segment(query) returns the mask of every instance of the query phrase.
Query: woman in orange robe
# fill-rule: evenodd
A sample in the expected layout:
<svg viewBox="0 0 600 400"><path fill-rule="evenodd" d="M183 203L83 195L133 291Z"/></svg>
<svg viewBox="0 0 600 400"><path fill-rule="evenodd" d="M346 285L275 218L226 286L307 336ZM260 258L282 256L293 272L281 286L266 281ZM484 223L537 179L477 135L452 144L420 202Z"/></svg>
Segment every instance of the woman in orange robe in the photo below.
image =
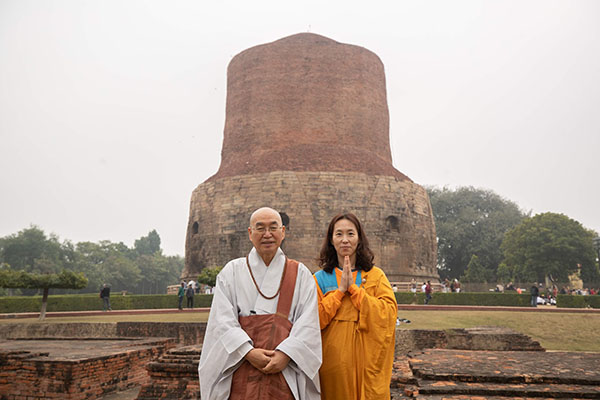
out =
<svg viewBox="0 0 600 400"><path fill-rule="evenodd" d="M321 384L321 400L355 400L389 399L395 340L395 326L397 315L397 303L391 286L383 271L372 264L374 256L369 248L368 241L359 221L354 214L346 213L335 216L330 223L320 254L320 270L314 275L317 286L319 315L322 338L323 354L323 362L319 372Z"/></svg>

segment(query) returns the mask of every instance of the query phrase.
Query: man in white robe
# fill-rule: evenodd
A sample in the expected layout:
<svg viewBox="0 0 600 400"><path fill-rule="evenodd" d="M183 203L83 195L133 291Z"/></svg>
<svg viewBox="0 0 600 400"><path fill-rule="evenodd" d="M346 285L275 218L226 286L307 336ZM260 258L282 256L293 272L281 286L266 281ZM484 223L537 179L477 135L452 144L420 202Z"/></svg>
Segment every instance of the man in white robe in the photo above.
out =
<svg viewBox="0 0 600 400"><path fill-rule="evenodd" d="M269 208L261 208L254 212L250 220L249 237L254 246L247 259L252 272L251 276L245 257L229 261L218 276L199 365L201 396L203 400L229 399L234 371L246 360L254 367L266 374L275 374L281 371L290 390L296 400L320 399L319 369L322 361L321 338L318 315L316 288L311 272L303 264L299 264L290 311L288 318L293 325L289 334L274 350L254 348L252 340L240 325L238 318L253 315L276 314L279 295L270 300L266 298L276 294L281 284L286 258L279 246L285 236L285 227L278 212Z"/></svg>

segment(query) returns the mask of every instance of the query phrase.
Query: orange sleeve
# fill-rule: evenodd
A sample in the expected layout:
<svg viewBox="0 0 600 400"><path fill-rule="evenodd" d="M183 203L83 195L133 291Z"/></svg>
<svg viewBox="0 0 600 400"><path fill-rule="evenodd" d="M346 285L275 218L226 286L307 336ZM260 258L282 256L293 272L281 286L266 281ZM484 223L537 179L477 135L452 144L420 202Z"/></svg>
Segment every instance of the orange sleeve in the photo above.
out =
<svg viewBox="0 0 600 400"><path fill-rule="evenodd" d="M356 309L360 311L361 310L361 306L363 299L366 294L365 290L360 288L355 284L353 284L348 288L348 292L350 293L352 303Z"/></svg>
<svg viewBox="0 0 600 400"><path fill-rule="evenodd" d="M361 311L359 323L359 329L364 330L369 330L377 327L389 329L395 329L395 324L397 316L397 302L392 288L387 278L381 270L374 286L362 287L357 287L352 294L353 303L356 296L356 302L355 307Z"/></svg>
<svg viewBox="0 0 600 400"><path fill-rule="evenodd" d="M364 338L361 355L380 355L377 357L365 357L364 375L364 398L389 398L389 390L394 357L395 335L395 326L397 315L397 305L393 291L389 282L383 271L376 269L369 272L375 274L371 283L367 277L367 284L358 289L364 292L364 296L360 305L359 331Z"/></svg>
<svg viewBox="0 0 600 400"><path fill-rule="evenodd" d="M327 327L333 318L336 314L341 304L344 294L338 289L334 291L329 291L324 296L317 282L316 276L314 277L317 288L318 302L318 308L320 325L320 329L322 330Z"/></svg>

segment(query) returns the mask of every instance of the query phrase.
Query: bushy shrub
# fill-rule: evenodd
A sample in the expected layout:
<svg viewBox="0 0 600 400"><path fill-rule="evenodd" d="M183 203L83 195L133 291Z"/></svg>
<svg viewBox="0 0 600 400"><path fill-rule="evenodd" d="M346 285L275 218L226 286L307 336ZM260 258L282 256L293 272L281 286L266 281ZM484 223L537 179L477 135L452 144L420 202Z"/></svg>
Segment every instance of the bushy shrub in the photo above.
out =
<svg viewBox="0 0 600 400"><path fill-rule="evenodd" d="M526 294L485 292L463 292L461 293L434 293L429 303L432 305L462 305L485 306L502 306L525 307L529 306L530 302L530 296ZM397 292L396 297L398 304L424 304L425 295L423 293Z"/></svg>
<svg viewBox="0 0 600 400"><path fill-rule="evenodd" d="M483 292L464 292L462 293L434 293L429 304L434 305L460 305L528 307L530 303L530 294ZM176 295L123 295L115 293L110 298L112 310L149 309L161 309L176 308L179 302ZM62 311L87 311L102 310L102 301L97 294L80 294L76 295L49 295L47 312ZM41 296L14 296L10 297L0 297L0 313L39 312L41 305ZM557 307L574 308L600 308L600 296L557 295ZM423 293L397 292L395 294L398 304L424 304L425 295ZM210 307L213 295L199 294L194 297L194 308Z"/></svg>
<svg viewBox="0 0 600 400"><path fill-rule="evenodd" d="M600 308L600 296L596 295L590 295L586 296L578 295L560 295L560 293L557 297L557 307L572 308L589 308L587 307L595 308Z"/></svg>
<svg viewBox="0 0 600 400"><path fill-rule="evenodd" d="M178 299L176 295L127 295L115 294L110 296L111 308L115 310L144 309L157 309L178 308ZM102 301L97 294L82 294L78 295L50 295L48 298L48 305L47 312L64 311L85 311L102 310ZM12 297L0 297L0 313L39 312L41 305L41 296L16 296ZM194 307L210 307L212 300L212 295L201 294L194 296Z"/></svg>

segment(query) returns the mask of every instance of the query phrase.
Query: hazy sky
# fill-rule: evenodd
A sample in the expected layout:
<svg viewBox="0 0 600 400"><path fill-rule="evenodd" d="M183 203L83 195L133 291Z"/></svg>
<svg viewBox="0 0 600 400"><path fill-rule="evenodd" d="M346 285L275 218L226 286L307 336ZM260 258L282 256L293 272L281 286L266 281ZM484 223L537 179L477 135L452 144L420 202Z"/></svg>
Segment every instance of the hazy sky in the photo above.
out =
<svg viewBox="0 0 600 400"><path fill-rule="evenodd" d="M112 1L0 0L0 237L35 224L72 242L109 240L132 245L135 239L156 228L166 254L183 254L190 196L194 188L218 170L225 116L226 68L232 57L247 48L307 30L376 52L385 66L389 109L391 145L395 167L421 185L473 186L491 189L527 211L563 213L600 232L600 1L525 1L299 1Z"/></svg>

